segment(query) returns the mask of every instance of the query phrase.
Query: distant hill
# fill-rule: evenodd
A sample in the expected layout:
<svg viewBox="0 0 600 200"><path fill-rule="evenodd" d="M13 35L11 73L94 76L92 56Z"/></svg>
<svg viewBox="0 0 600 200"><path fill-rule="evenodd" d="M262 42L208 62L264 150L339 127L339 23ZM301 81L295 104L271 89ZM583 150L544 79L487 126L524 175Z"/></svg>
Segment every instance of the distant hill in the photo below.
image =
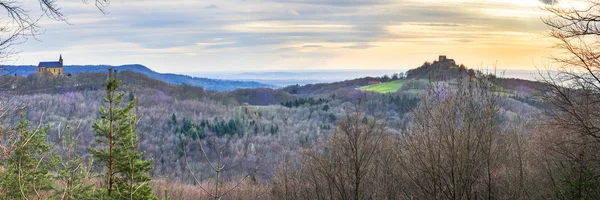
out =
<svg viewBox="0 0 600 200"><path fill-rule="evenodd" d="M363 86L368 85L369 81L374 81L383 82L382 78L376 77L365 77L363 78L357 78L352 80L348 80L337 82L331 83L327 83L309 84L301 86L299 85L294 85L283 88L283 90L291 94L307 95L314 94L329 94L334 93L339 90L354 90Z"/></svg>
<svg viewBox="0 0 600 200"><path fill-rule="evenodd" d="M425 62L422 66L407 71L406 75L408 79L430 79L435 81L439 81L450 80L458 77L461 72L462 71L472 75L477 71L471 69L467 69L464 65L456 65L454 61L435 61L433 62Z"/></svg>
<svg viewBox="0 0 600 200"><path fill-rule="evenodd" d="M417 68L411 69L406 72L406 77L398 79L388 78L390 76L356 78L356 79L330 83L326 83L301 85L294 85L283 88L283 90L291 94L310 95L335 94L339 96L345 95L352 98L356 96L361 96L356 92L397 93L395 92L415 94L427 89L427 85L429 81L439 82L437 81L448 82L455 81L460 76L493 76L493 83L507 93L522 95L530 95L534 93L536 89L545 87L546 85L540 82L515 78L510 78L498 77L494 74L486 74L478 70L470 69L461 64L458 66L454 60L445 58L441 61L426 62ZM378 84L368 84L372 81L381 82Z"/></svg>
<svg viewBox="0 0 600 200"><path fill-rule="evenodd" d="M253 81L237 81L214 79L194 77L185 75L166 73L158 73L142 65L137 64L123 65L118 66L102 65L69 65L64 67L64 71L65 73L74 75L85 72L106 72L110 67L122 71L131 71L140 73L148 76L152 78L167 82L168 83L180 85L180 84L184 84L201 87L206 90L223 91L232 91L237 89L258 88L276 88L274 86ZM6 70L6 73L15 74L25 76L32 74L37 73L37 66L28 65L30 66L5 66Z"/></svg>

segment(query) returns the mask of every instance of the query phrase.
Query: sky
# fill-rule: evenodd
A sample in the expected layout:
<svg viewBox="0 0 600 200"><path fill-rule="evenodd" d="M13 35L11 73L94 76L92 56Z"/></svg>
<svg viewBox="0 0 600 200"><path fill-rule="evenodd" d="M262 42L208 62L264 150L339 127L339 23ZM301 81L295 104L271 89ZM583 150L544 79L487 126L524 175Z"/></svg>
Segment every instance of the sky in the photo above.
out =
<svg viewBox="0 0 600 200"><path fill-rule="evenodd" d="M404 70L417 67L426 61L436 60L439 55L445 55L470 68L533 69L542 65L556 50L552 48L554 41L546 36L547 27L541 22L541 18L550 16L540 8L552 0L213 0L112 0L106 10L108 14L103 14L92 4L85 4L78 0L63 0L58 2L62 12L67 16L68 23L43 19L39 24L45 29L45 33L18 46L20 53L14 64L36 64L40 61L53 61L62 53L65 65L78 64L143 64L158 72L185 73L215 71L261 71L367 69Z"/></svg>

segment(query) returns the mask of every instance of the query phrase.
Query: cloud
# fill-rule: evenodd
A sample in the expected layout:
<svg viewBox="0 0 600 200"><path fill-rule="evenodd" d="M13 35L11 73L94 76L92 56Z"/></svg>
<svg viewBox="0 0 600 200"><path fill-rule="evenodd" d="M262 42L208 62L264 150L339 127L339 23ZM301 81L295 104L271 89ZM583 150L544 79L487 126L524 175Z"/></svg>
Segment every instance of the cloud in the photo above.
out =
<svg viewBox="0 0 600 200"><path fill-rule="evenodd" d="M84 65L110 62L114 64L141 63L158 70L190 71L186 67L203 63L207 71L211 65L220 68L232 66L236 69L285 66L298 66L302 63L322 68L332 56L350 52L360 54L372 51L350 51L346 49L369 49L381 51L396 43L420 44L424 48L431 43L442 44L447 41L457 44L473 45L500 41L509 36L505 34L493 34L500 30L516 32L540 31L546 28L537 17L524 17L516 11L536 11L540 3L532 1L533 7L521 7L520 3L507 5L496 1L465 0L459 1L407 0L257 0L251 1L179 0L175 3L170 1L149 0L145 1L115 1L109 8L110 15L102 15L95 7L75 2L60 4L74 25L51 22L41 24L47 31L38 37L42 42L32 40L21 46L23 51L36 56L22 57L25 63L37 63L40 56L54 52L69 52L63 56L78 57ZM97 48L98 42L123 45L108 56L110 48ZM491 16L485 9L500 12L508 17ZM179 66L172 66L169 61L176 59ZM550 4L551 0L539 0ZM47 57L54 58L54 54Z"/></svg>
<svg viewBox="0 0 600 200"><path fill-rule="evenodd" d="M289 9L288 12L290 14L296 16L300 16L300 15L297 11L293 9Z"/></svg>
<svg viewBox="0 0 600 200"><path fill-rule="evenodd" d="M470 43L474 41L470 39L469 39L457 39L456 42L463 43Z"/></svg>
<svg viewBox="0 0 600 200"><path fill-rule="evenodd" d="M342 48L351 49L368 49L373 47L377 47L375 46L364 43L361 43L359 44L347 46L343 46Z"/></svg>
<svg viewBox="0 0 600 200"><path fill-rule="evenodd" d="M305 48L318 48L323 46L321 45L305 45L301 47Z"/></svg>
<svg viewBox="0 0 600 200"><path fill-rule="evenodd" d="M326 6L348 7L375 5L384 4L392 2L391 0L275 0L278 2L287 3L304 4L308 4Z"/></svg>
<svg viewBox="0 0 600 200"><path fill-rule="evenodd" d="M425 26L442 27L457 27L460 25L456 24L442 23L424 23L418 24L420 23L416 23L414 24L410 24L412 25L421 26Z"/></svg>
<svg viewBox="0 0 600 200"><path fill-rule="evenodd" d="M213 4L209 5L203 8L206 9L215 9L219 8L219 7Z"/></svg>

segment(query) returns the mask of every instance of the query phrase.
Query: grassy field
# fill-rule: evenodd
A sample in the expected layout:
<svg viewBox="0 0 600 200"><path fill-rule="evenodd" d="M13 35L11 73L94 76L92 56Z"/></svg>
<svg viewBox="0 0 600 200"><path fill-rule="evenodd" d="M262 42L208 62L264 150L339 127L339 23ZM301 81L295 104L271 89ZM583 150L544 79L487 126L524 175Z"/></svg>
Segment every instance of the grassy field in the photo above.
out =
<svg viewBox="0 0 600 200"><path fill-rule="evenodd" d="M360 88L360 90L376 92L383 93L392 93L398 91L407 80L398 80L396 81L388 82L374 85L364 86Z"/></svg>
<svg viewBox="0 0 600 200"><path fill-rule="evenodd" d="M375 92L382 93L393 93L398 91L405 84L412 82L418 81L423 82L423 80L418 80L407 79L403 80L400 80L372 85L360 87L359 89L365 91ZM505 90L501 90L501 88L495 88L499 90L497 92L500 96L504 97L508 97L516 93L513 91ZM441 84L451 88L456 89L456 80L454 79L452 80L446 81L442 83L438 82L437 84ZM418 94L425 91L424 89L412 89L408 88L405 92L409 93ZM425 80L425 83L420 84L428 84Z"/></svg>

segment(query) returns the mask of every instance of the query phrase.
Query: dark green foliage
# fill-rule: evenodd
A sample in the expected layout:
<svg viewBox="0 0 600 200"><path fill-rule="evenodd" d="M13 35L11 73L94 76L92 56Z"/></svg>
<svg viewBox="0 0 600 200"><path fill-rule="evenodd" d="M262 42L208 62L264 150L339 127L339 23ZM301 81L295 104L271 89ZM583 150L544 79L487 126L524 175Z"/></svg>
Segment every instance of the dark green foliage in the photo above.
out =
<svg viewBox="0 0 600 200"><path fill-rule="evenodd" d="M151 179L149 173L153 168L152 166L153 160L144 160L145 152L139 152L139 141L137 137L135 125L136 118L134 114L130 119L130 130L124 132L128 133L122 139L122 145L120 150L116 151L116 159L117 157L116 168L121 176L116 181L117 190L116 195L117 199L157 199L152 193L152 189L150 186Z"/></svg>
<svg viewBox="0 0 600 200"><path fill-rule="evenodd" d="M30 131L30 124L22 114L18 125L15 130L15 134L9 136L8 144L12 144L13 151L3 162L4 171L1 175L0 188L1 197L4 199L40 199L40 193L46 192L52 190L54 186L54 178L51 171L56 165L56 160L55 156L50 154L51 145L47 142L46 138L49 128L49 126L35 128Z"/></svg>
<svg viewBox="0 0 600 200"><path fill-rule="evenodd" d="M92 185L86 182L91 178L90 172L92 167L91 165L86 165L83 158L77 154L76 149L77 145L78 135L71 135L71 129L68 125L66 128L66 134L63 138L63 143L62 150L65 154L59 158L59 166L57 180L63 183L60 187L55 190L55 197L58 199L70 200L77 199L87 199L91 197Z"/></svg>
<svg viewBox="0 0 600 200"><path fill-rule="evenodd" d="M331 123L335 123L337 119L335 115L336 114L330 113L329 118L329 122Z"/></svg>
<svg viewBox="0 0 600 200"><path fill-rule="evenodd" d="M193 140L200 139L204 139L206 136L204 129L199 126L191 121L191 120L185 118L184 117L182 127L178 129L183 135L191 137Z"/></svg>
<svg viewBox="0 0 600 200"><path fill-rule="evenodd" d="M186 137L184 134L180 133L178 139L179 137L179 140L177 144L179 158L183 157L185 154L185 147L187 146L187 142Z"/></svg>
<svg viewBox="0 0 600 200"><path fill-rule="evenodd" d="M297 85L290 86L285 89L287 89L286 91L291 94L298 94L298 88L300 87L299 84L295 84Z"/></svg>
<svg viewBox="0 0 600 200"><path fill-rule="evenodd" d="M396 111L401 114L407 113L409 112L418 105L420 99L416 97L411 97L407 95L393 95L389 97L389 103L390 103L396 106Z"/></svg>
<svg viewBox="0 0 600 200"><path fill-rule="evenodd" d="M321 128L319 129L326 130L331 130L331 124L325 124L327 125L322 125L318 126Z"/></svg>
<svg viewBox="0 0 600 200"><path fill-rule="evenodd" d="M185 137L191 137L192 140L203 139L207 137L207 131L214 133L218 136L233 135L241 133L242 126L242 122L237 118L232 118L227 121L224 119L220 119L216 117L212 120L202 119L198 125L185 117L182 121L181 127L176 128L176 133L181 133ZM169 124L178 124L170 122L169 120ZM182 142L180 145L186 146Z"/></svg>
<svg viewBox="0 0 600 200"><path fill-rule="evenodd" d="M322 109L322 110L326 112L329 111L330 107L329 105L324 105Z"/></svg>
<svg viewBox="0 0 600 200"><path fill-rule="evenodd" d="M279 126L277 125L271 125L270 129L270 133L273 135L278 133L279 131Z"/></svg>
<svg viewBox="0 0 600 200"><path fill-rule="evenodd" d="M107 170L104 177L106 189L99 190L99 196L107 196L117 199L157 199L152 194L150 183L149 171L152 170L152 160L148 161L143 159L145 153L138 152L138 148L139 142L136 133L136 116L130 113L136 102L135 98L124 106L120 106L123 102L124 93L115 93L121 82L116 79L116 72L109 71L109 79L106 85L106 92L107 96L104 100L108 107L100 107L100 113L101 119L97 120L92 126L97 138L97 143L101 144L95 149L90 149L91 153L100 165L104 166Z"/></svg>
<svg viewBox="0 0 600 200"><path fill-rule="evenodd" d="M540 109L545 109L550 107L551 106L547 103L540 100L537 100L534 98L523 95L513 95L509 97L511 98L521 102L525 103Z"/></svg>
<svg viewBox="0 0 600 200"><path fill-rule="evenodd" d="M384 75L381 79L381 81L382 83L391 81L391 79L388 75Z"/></svg>
<svg viewBox="0 0 600 200"><path fill-rule="evenodd" d="M171 128L176 127L178 126L177 118L175 114L176 113L173 113L170 120L168 121L168 125L169 129L173 129Z"/></svg>
<svg viewBox="0 0 600 200"><path fill-rule="evenodd" d="M398 73L394 73L392 76L391 80L393 81L398 80L399 80L399 76Z"/></svg>
<svg viewBox="0 0 600 200"><path fill-rule="evenodd" d="M239 120L235 119L231 119L227 122L223 119L219 120L217 119L211 123L209 123L208 128L211 132L213 132L217 134L217 136L232 135L237 134L240 129L240 124Z"/></svg>
<svg viewBox="0 0 600 200"><path fill-rule="evenodd" d="M135 94L132 92L130 92L129 95L129 101L133 101L135 98Z"/></svg>
<svg viewBox="0 0 600 200"><path fill-rule="evenodd" d="M203 130L205 128L214 133L218 136L233 135L241 133L242 124L240 120L237 118L229 119L227 122L226 120L215 117L216 118L212 121L206 120L202 120L201 124L200 124Z"/></svg>
<svg viewBox="0 0 600 200"><path fill-rule="evenodd" d="M320 105L325 103L329 103L329 100L323 99L324 98L315 99L311 97L309 98L300 98L293 101L289 101L281 103L279 104L281 105L289 108L302 106L303 105L307 104L311 106Z"/></svg>
<svg viewBox="0 0 600 200"><path fill-rule="evenodd" d="M595 177L595 167L585 166L580 164L580 166L572 166L570 176L566 178L562 181L562 188L556 190L555 198L563 200L592 200L596 199L600 194L600 177Z"/></svg>
<svg viewBox="0 0 600 200"><path fill-rule="evenodd" d="M430 79L435 81L442 80L450 80L456 78L461 74L460 71L467 71L466 67L462 65L458 66L449 62L441 62L435 61L432 63L426 62L420 67L413 69L407 71L407 79Z"/></svg>

